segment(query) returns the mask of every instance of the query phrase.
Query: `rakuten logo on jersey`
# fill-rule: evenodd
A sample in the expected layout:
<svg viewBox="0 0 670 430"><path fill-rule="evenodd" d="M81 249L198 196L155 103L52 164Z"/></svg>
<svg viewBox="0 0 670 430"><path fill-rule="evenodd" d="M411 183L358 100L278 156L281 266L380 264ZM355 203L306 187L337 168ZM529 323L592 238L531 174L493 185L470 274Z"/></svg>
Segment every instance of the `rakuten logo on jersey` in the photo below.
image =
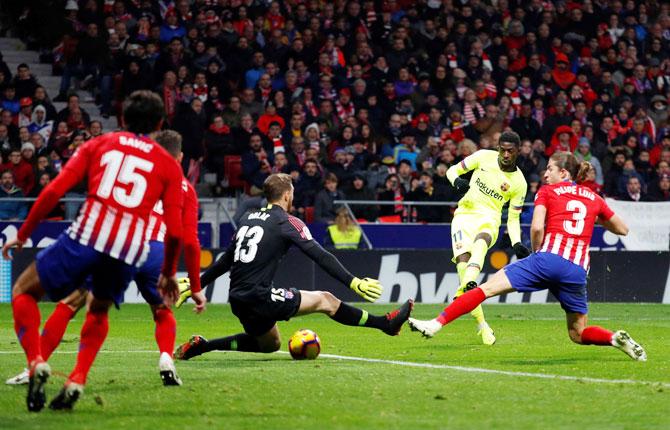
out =
<svg viewBox="0 0 670 430"><path fill-rule="evenodd" d="M498 200L503 201L503 196L500 194L494 189L490 188L478 178L476 178L476 184L481 192L484 194L494 198Z"/></svg>

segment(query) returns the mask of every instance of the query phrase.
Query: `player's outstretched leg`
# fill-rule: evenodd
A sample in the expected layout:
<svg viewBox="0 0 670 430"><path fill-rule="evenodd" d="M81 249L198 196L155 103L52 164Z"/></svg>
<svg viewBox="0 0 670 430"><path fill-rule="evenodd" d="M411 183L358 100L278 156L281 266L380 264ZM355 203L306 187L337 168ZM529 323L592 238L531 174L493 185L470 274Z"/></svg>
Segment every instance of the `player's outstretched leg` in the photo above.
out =
<svg viewBox="0 0 670 430"><path fill-rule="evenodd" d="M103 301L93 298L83 326L81 330L79 350L75 367L69 377L59 394L50 403L49 408L56 410L70 410L83 392L87 376L94 361L108 333L109 328L108 315L108 310L111 305L111 301Z"/></svg>
<svg viewBox="0 0 670 430"><path fill-rule="evenodd" d="M301 301L299 310L297 315L303 315L317 312L326 314L332 319L344 325L376 328L391 336L399 334L403 324L409 317L413 308L413 300L408 300L399 308L382 316L373 315L364 310L354 307L343 302L332 294L328 292L318 291L301 291Z"/></svg>
<svg viewBox="0 0 670 430"><path fill-rule="evenodd" d="M643 347L638 343L624 330L619 330L614 332L598 326L586 326L587 322L587 317L586 313L567 312L566 317L568 325L568 334L573 342L584 345L612 346L620 350L636 361L647 361L647 356Z"/></svg>
<svg viewBox="0 0 670 430"><path fill-rule="evenodd" d="M486 298L514 291L511 287L509 280L505 274L504 270L499 270L485 283L480 286L465 293L446 307L440 315L434 319L430 320L421 320L409 318L408 322L412 330L420 332L425 337L430 338L434 336L441 330L443 326L465 314L470 312L482 303Z"/></svg>
<svg viewBox="0 0 670 430"><path fill-rule="evenodd" d="M467 265L459 271L459 277L461 281L460 288L454 297L459 297L467 291L477 287L476 280L482 269L483 265L489 245L493 239L486 233L479 233L471 248L470 257L467 262ZM481 304L470 312L477 322L478 326L478 334L485 345L493 345L496 341L494 332L486 321Z"/></svg>
<svg viewBox="0 0 670 430"><path fill-rule="evenodd" d="M276 324L267 332L257 337L246 333L241 333L230 336L209 340L199 335L193 335L189 340L178 347L174 354L175 358L182 360L188 360L192 358L214 350L263 353L272 353L280 349L279 333Z"/></svg>
<svg viewBox="0 0 670 430"><path fill-rule="evenodd" d="M155 338L160 352L159 365L160 376L165 386L178 386L183 384L176 371L173 359L173 352L175 344L176 334L176 321L173 313L171 309L163 305L152 305L151 307L156 326L155 333Z"/></svg>

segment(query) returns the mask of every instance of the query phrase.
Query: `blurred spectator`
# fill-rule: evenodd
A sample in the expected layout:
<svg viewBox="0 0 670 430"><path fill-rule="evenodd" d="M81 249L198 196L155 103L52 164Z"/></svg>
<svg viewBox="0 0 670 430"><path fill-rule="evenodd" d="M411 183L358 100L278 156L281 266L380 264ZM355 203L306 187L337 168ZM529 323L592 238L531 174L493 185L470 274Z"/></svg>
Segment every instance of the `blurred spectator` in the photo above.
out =
<svg viewBox="0 0 670 430"><path fill-rule="evenodd" d="M532 110L530 101L524 101L521 106L520 115L511 121L510 127L518 134L522 140L533 140L541 138L541 128L539 123L532 116Z"/></svg>
<svg viewBox="0 0 670 430"><path fill-rule="evenodd" d="M652 201L657 201L666 202L670 201L670 175L664 173L650 188L648 199Z"/></svg>
<svg viewBox="0 0 670 430"><path fill-rule="evenodd" d="M47 120L47 115L46 108L42 105L37 105L34 109L31 117L31 121L28 125L28 129L30 133L36 133L41 136L44 141L48 140L52 132L53 128L53 120Z"/></svg>
<svg viewBox="0 0 670 430"><path fill-rule="evenodd" d="M643 201L647 200L645 194L642 189L642 185L639 178L636 176L626 176L627 181L625 191L619 195L619 200L630 201Z"/></svg>
<svg viewBox="0 0 670 430"><path fill-rule="evenodd" d="M316 160L312 159L307 159L302 166L302 171L298 180L295 186L295 197L294 204L300 214L304 214L304 208L307 207L314 206L316 195L322 187L322 179Z"/></svg>
<svg viewBox="0 0 670 430"><path fill-rule="evenodd" d="M76 125L83 124L84 128L90 124L90 115L80 106L78 94L72 94L67 97L67 105L63 110L59 111L55 122L58 123L63 122L67 123L71 131L73 128L69 124L71 123ZM77 113L77 117L73 118L73 113Z"/></svg>
<svg viewBox="0 0 670 430"><path fill-rule="evenodd" d="M585 180L581 182L581 185L585 186L589 188L599 195L602 195L603 189L602 184L598 183L596 180L597 175L596 170L592 165L588 172L587 176Z"/></svg>
<svg viewBox="0 0 670 430"><path fill-rule="evenodd" d="M249 150L242 154L242 170L244 179L251 184L250 195L257 196L262 194L264 180L271 174L272 165L267 153L263 147L262 138L258 133L251 136Z"/></svg>
<svg viewBox="0 0 670 430"><path fill-rule="evenodd" d="M67 100L67 93L70 88L72 78L77 77L81 79L85 79L94 80L97 76L99 71L98 67L106 53L108 49L104 39L100 36L98 25L91 21L86 28L86 33L79 40L76 46L76 50L73 56L69 58L63 70L59 93L53 100L57 102L62 102Z"/></svg>
<svg viewBox="0 0 670 430"><path fill-rule="evenodd" d="M642 176L635 170L635 166L633 160L629 158L627 158L624 163L622 169L622 174L620 178L618 183L617 190L619 195L625 195L630 192L630 178L633 177L638 180L639 188L643 190L646 185L643 181Z"/></svg>
<svg viewBox="0 0 670 430"><path fill-rule="evenodd" d="M412 191L406 195L406 199L410 201L425 202L436 202L447 201L447 197L445 190L434 187L433 180L433 171L422 171L417 181L413 181ZM416 206L416 216L414 221L419 222L437 223L448 221L448 207L444 206L422 206Z"/></svg>
<svg viewBox="0 0 670 430"><path fill-rule="evenodd" d="M324 247L328 248L343 249L357 249L362 248L362 233L360 227L354 223L346 207L340 207L337 211L334 223L327 228L327 233L324 239Z"/></svg>
<svg viewBox="0 0 670 430"><path fill-rule="evenodd" d="M20 109L15 119L15 122L18 127L25 127L30 125L32 121L32 101L30 97L25 97L20 99Z"/></svg>
<svg viewBox="0 0 670 430"><path fill-rule="evenodd" d="M28 196L28 197L37 198L47 185L51 182L52 178L51 174L46 172L41 173L36 175L37 181L36 185ZM49 220L63 220L65 213L65 205L62 203L58 203L54 208L46 217Z"/></svg>
<svg viewBox="0 0 670 430"><path fill-rule="evenodd" d="M362 174L358 173L353 176L351 184L345 191L346 200L363 201L372 201L376 200L375 193L369 188L367 186L365 179ZM370 204L352 204L350 206L354 216L358 219L364 219L371 222L376 219L378 211L378 207Z"/></svg>
<svg viewBox="0 0 670 430"><path fill-rule="evenodd" d="M586 161L590 163L593 167L595 171L595 182L602 185L604 181L603 171L600 162L591 152L591 147L589 142L587 138L583 137L579 139L579 141L575 155L579 161Z"/></svg>
<svg viewBox="0 0 670 430"><path fill-rule="evenodd" d="M323 222L332 223L337 215L336 212L340 206L334 203L335 200L344 200L345 198L343 193L338 188L338 177L332 173L328 173L325 178L324 188L315 195L314 216L316 222Z"/></svg>
<svg viewBox="0 0 670 430"><path fill-rule="evenodd" d="M378 201L396 202L396 205L380 205L379 216L402 215L404 212L404 207L402 203L405 193L404 188L401 184L399 176L396 174L391 174L385 179L384 188L378 195Z"/></svg>
<svg viewBox="0 0 670 430"><path fill-rule="evenodd" d="M558 127L552 136L550 143L545 152L546 156L549 157L555 152L573 152L577 149L578 137L570 126L566 125L563 125Z"/></svg>
<svg viewBox="0 0 670 430"><path fill-rule="evenodd" d="M9 111L12 117L18 113L20 109L20 105L18 97L16 95L16 91L14 86L10 84L5 86L2 95L0 99L0 107L5 110Z"/></svg>
<svg viewBox="0 0 670 430"><path fill-rule="evenodd" d="M8 159L9 161L0 166L0 170L4 171L8 170L12 172L12 178L11 185L15 185L22 190L23 195L29 194L35 183L35 178L32 165L23 159L21 150L13 149L9 154ZM33 146L29 142L28 145Z"/></svg>
<svg viewBox="0 0 670 430"><path fill-rule="evenodd" d="M203 108L203 104L200 99L194 98L189 104L185 104L178 112L174 119L173 128L182 135L183 143L182 150L183 154L182 167L186 175L191 176L199 167L203 160L204 152L203 142L206 128L206 120ZM193 179L189 176L189 180Z"/></svg>
<svg viewBox="0 0 670 430"><path fill-rule="evenodd" d="M0 220L22 220L26 218L28 211L28 204L25 202L18 202L14 201L10 202L1 200L4 198L20 198L24 197L24 194L20 188L15 185L14 180L14 175L12 170L3 170L0 176Z"/></svg>
<svg viewBox="0 0 670 430"><path fill-rule="evenodd" d="M37 111L37 107L42 106L46 111L46 121L55 121L57 116L57 112L53 104L49 98L43 86L38 85L35 90L33 97L33 102L35 107L33 111Z"/></svg>
<svg viewBox="0 0 670 430"><path fill-rule="evenodd" d="M25 98L29 98L33 96L38 85L37 81L31 73L29 66L25 63L22 63L17 66L17 73L12 82L16 90L16 96L20 99Z"/></svg>
<svg viewBox="0 0 670 430"><path fill-rule="evenodd" d="M224 122L222 116L216 115L213 119L204 136L204 143L207 156L205 160L205 166L209 171L217 174L217 182L222 181L224 173L223 169L224 163L224 157L228 155L238 154L237 147L234 145L230 128Z"/></svg>

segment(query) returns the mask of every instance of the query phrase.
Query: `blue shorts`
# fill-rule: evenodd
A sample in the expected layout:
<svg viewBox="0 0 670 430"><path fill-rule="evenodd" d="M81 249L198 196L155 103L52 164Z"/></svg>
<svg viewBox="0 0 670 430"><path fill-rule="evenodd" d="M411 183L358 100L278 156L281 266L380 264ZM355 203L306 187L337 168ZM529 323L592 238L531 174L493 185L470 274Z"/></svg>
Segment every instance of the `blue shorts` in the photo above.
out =
<svg viewBox="0 0 670 430"><path fill-rule="evenodd" d="M158 279L161 272L164 256L164 246L163 242L155 241L150 241L150 250L147 258L143 264L135 271L134 279L141 294L146 302L151 305L158 305L163 304L163 299L160 295L157 288ZM92 292L94 284L90 276L86 281L86 289Z"/></svg>
<svg viewBox="0 0 670 430"><path fill-rule="evenodd" d="M136 272L136 268L106 254L97 251L92 247L83 245L70 238L67 234L63 233L59 237L56 242L38 253L36 259L36 266L41 285L49 298L53 301L58 301L66 297L74 291L82 286L88 277L92 280L90 289L96 298L103 300L112 300L117 305L122 302L124 292Z"/></svg>
<svg viewBox="0 0 670 430"><path fill-rule="evenodd" d="M157 241L150 241L150 250L147 259L137 271L135 275L134 279L140 292L147 303L151 305L158 305L163 304L163 299L157 290L158 279L160 275L164 259L164 243Z"/></svg>
<svg viewBox="0 0 670 430"><path fill-rule="evenodd" d="M544 252L532 254L528 257L517 261L505 267L505 272L513 288L519 292L533 292L548 289L556 298L566 312L587 314L588 310L586 286L586 271L581 267L555 254Z"/></svg>

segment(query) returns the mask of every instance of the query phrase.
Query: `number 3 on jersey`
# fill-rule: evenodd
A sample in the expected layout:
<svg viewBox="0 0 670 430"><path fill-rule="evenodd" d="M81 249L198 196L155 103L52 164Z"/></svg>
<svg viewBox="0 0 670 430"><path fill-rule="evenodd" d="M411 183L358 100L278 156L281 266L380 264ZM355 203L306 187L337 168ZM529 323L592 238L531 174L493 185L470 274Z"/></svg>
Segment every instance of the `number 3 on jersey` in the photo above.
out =
<svg viewBox="0 0 670 430"><path fill-rule="evenodd" d="M566 232L572 235L578 236L582 234L585 224L584 220L587 214L587 209L585 205L581 201L577 200L569 200L566 205L566 209L568 212L572 212L572 220L565 220L563 223L563 227Z"/></svg>
<svg viewBox="0 0 670 430"><path fill-rule="evenodd" d="M236 235L236 245L234 255L234 262L250 263L256 256L258 249L258 245L264 234L264 229L260 226L243 226L238 231Z"/></svg>
<svg viewBox="0 0 670 430"><path fill-rule="evenodd" d="M140 206L147 188L147 180L140 172L150 173L155 165L151 162L133 155L126 155L122 152L117 150L112 150L104 154L101 159L101 166L105 166L105 170L101 180L97 191L97 195L102 198L109 198L112 194L115 201L121 205L128 208L134 208ZM129 192L123 187L117 185L117 183L125 185L132 185Z"/></svg>

